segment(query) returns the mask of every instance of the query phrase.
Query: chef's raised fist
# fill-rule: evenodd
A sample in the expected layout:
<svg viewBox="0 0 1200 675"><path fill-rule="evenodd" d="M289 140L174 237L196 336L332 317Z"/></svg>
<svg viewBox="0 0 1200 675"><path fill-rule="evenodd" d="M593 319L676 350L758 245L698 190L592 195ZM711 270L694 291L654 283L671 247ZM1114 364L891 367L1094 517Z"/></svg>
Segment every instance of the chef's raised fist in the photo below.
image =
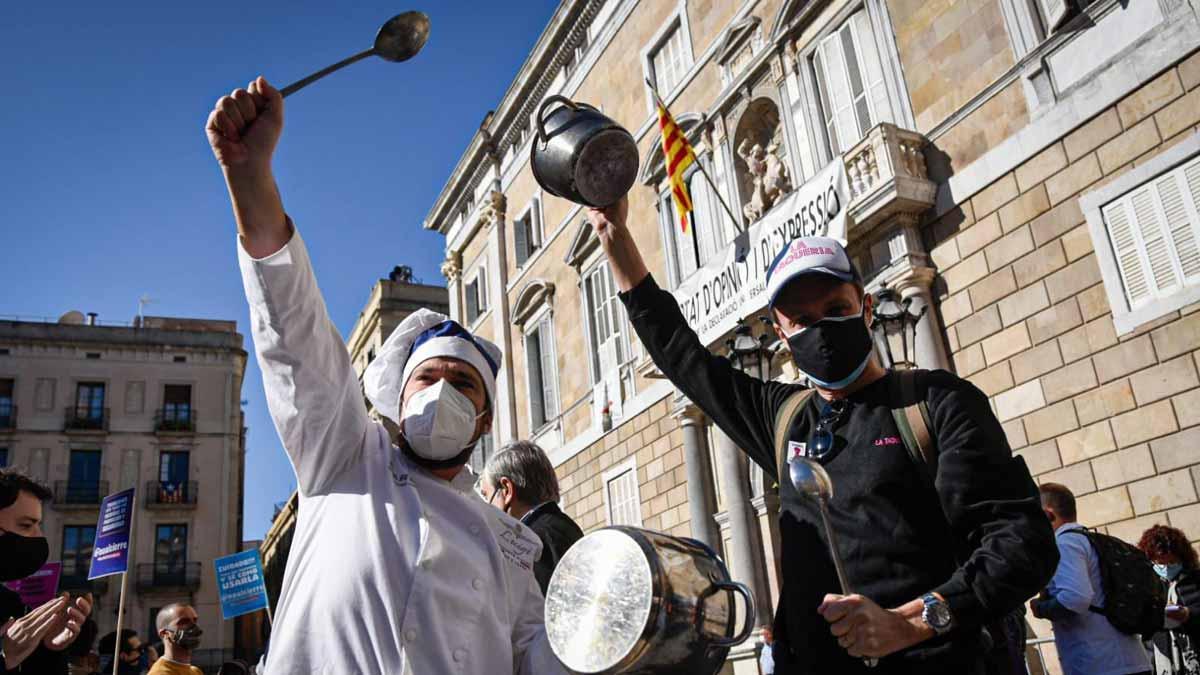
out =
<svg viewBox="0 0 1200 675"><path fill-rule="evenodd" d="M217 101L207 120L206 133L218 163L226 170L252 171L269 169L271 158L282 131L283 123L283 98L279 92L260 76L243 89L237 89Z"/></svg>

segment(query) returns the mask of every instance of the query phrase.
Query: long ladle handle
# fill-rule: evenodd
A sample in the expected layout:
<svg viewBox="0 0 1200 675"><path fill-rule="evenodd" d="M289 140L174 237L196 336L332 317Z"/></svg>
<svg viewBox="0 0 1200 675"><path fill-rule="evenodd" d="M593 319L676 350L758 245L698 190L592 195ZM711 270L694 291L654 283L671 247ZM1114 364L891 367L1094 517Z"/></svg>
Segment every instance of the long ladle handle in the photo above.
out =
<svg viewBox="0 0 1200 675"><path fill-rule="evenodd" d="M817 498L831 554L842 590L845 595L852 595L853 591L849 584L838 545L836 535L831 523L828 510L827 501L823 496ZM878 663L878 659L871 657L861 657L867 667L874 668Z"/></svg>
<svg viewBox="0 0 1200 675"><path fill-rule="evenodd" d="M280 92L283 97L287 96L322 78L327 75L351 64L375 54L375 48L372 47L325 68L282 88Z"/></svg>

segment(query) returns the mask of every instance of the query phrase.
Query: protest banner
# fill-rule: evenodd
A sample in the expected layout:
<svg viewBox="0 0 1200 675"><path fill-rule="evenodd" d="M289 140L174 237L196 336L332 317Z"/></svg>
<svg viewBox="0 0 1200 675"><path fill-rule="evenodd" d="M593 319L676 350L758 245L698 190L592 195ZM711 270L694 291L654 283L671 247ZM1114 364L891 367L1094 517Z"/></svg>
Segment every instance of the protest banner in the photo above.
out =
<svg viewBox="0 0 1200 675"><path fill-rule="evenodd" d="M839 158L830 163L797 190L785 196L764 216L700 269L682 282L673 293L688 324L697 334L702 344L708 345L735 327L737 320L766 308L766 273L775 256L790 242L800 237L825 236L845 241L847 234L846 208L850 198L844 161Z"/></svg>
<svg viewBox="0 0 1200 675"><path fill-rule="evenodd" d="M270 611L267 590L258 550L253 549L217 558L214 563L220 598L223 620L229 620L242 615L265 609L270 621Z"/></svg>
<svg viewBox="0 0 1200 675"><path fill-rule="evenodd" d="M122 577L115 633L120 636L123 623L128 574L129 556L133 540L133 516L135 504L136 488L130 488L107 497L101 502L89 575L89 580L120 573ZM117 640L114 649L113 675L117 675L117 667L120 663L119 652L121 641Z"/></svg>
<svg viewBox="0 0 1200 675"><path fill-rule="evenodd" d="M37 571L25 578L5 583L8 588L19 595L23 604L30 607L37 607L53 599L56 595L62 567L62 562L47 562Z"/></svg>

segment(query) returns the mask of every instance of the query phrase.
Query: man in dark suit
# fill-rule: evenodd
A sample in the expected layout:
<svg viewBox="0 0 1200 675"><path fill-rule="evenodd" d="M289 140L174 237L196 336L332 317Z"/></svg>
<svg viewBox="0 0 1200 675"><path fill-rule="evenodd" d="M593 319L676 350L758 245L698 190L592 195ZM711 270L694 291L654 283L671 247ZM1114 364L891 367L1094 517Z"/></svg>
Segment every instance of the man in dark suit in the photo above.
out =
<svg viewBox="0 0 1200 675"><path fill-rule="evenodd" d="M580 527L558 507L559 489L553 466L541 447L529 441L518 441L508 445L489 459L481 477L480 492L489 503L522 522L538 536L543 545L540 557L535 563L534 572L543 593L547 590L553 571L564 554L583 535Z"/></svg>

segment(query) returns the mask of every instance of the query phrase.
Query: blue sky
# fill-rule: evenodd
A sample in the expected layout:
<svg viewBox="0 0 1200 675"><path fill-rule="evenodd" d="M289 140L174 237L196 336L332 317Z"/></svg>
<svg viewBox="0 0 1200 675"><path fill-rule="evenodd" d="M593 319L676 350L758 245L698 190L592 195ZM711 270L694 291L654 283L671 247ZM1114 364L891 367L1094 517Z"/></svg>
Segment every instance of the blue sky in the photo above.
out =
<svg viewBox="0 0 1200 675"><path fill-rule="evenodd" d="M551 15L558 0L506 2L330 2L269 0L265 2L116 2L1 3L0 8L0 125L4 139L0 178L0 313L55 317L69 309L98 312L102 320L130 321L144 292L157 299L146 314L235 319L250 351L247 309L236 265L235 228L221 175L205 139L203 124L216 98L262 74L279 87L371 45L377 28L390 16L409 9L425 10L433 22L429 43L415 59L399 65L373 59L356 64L290 97L275 167L285 205L305 236L332 318L343 335L348 334L374 282L397 264L410 264L422 281L440 283L443 238L420 228L423 219L484 114L497 104ZM295 481L267 412L259 371L251 358L243 391L248 426L245 537L252 540L266 533L273 504L289 495Z"/></svg>

